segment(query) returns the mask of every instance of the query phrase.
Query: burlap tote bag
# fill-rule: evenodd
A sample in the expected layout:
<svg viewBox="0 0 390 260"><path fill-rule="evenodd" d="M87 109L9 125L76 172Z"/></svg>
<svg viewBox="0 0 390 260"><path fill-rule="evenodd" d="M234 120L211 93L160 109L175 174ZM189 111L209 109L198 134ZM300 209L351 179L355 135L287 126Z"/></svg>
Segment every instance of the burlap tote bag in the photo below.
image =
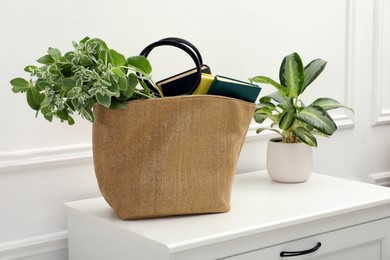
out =
<svg viewBox="0 0 390 260"><path fill-rule="evenodd" d="M121 219L136 219L188 214L227 212L230 208L230 196L238 158L255 108L255 104L227 97L206 95L183 96L129 101L125 110L111 110L98 104L94 110L96 120L93 125L93 153L95 170L100 190L105 199Z"/></svg>

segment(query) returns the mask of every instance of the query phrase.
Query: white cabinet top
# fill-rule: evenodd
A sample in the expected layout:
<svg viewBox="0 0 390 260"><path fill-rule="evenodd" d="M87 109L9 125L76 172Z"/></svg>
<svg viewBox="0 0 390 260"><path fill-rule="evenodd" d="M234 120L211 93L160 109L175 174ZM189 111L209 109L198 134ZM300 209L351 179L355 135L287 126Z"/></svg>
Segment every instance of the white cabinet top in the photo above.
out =
<svg viewBox="0 0 390 260"><path fill-rule="evenodd" d="M93 221L108 225L120 232L124 232L141 242L167 248L172 252L188 249L250 235L279 229L309 222L366 210L371 213L374 208L386 207L390 209L390 188L378 186L314 173L305 183L289 184L272 182L264 171L236 175L233 187L230 212L226 213L171 217L153 219L124 221L119 219L103 198L96 198L66 203L68 214L79 214L89 218ZM390 210L382 210L380 218L390 216Z"/></svg>

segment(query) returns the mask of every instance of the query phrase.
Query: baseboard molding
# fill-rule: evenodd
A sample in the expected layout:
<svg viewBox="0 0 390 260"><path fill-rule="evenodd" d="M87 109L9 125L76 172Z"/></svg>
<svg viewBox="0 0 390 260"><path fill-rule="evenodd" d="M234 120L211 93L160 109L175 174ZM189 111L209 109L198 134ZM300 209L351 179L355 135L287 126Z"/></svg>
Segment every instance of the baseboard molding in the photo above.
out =
<svg viewBox="0 0 390 260"><path fill-rule="evenodd" d="M4 260L19 259L27 259L31 258L36 259L58 259L51 257L62 255L67 258L67 247L68 249L67 231L61 232L39 236L10 242L0 243L0 259Z"/></svg>
<svg viewBox="0 0 390 260"><path fill-rule="evenodd" d="M46 148L26 150L21 150L10 152L0 154L0 173L6 171L16 170L31 169L31 167L40 167L43 165L47 165L60 164L72 162L91 161L92 159L92 146L91 142L86 144L82 144L67 146L63 146L50 148Z"/></svg>
<svg viewBox="0 0 390 260"><path fill-rule="evenodd" d="M390 187L390 171L386 172L377 173L369 175L369 179L370 183L371 183L382 186Z"/></svg>

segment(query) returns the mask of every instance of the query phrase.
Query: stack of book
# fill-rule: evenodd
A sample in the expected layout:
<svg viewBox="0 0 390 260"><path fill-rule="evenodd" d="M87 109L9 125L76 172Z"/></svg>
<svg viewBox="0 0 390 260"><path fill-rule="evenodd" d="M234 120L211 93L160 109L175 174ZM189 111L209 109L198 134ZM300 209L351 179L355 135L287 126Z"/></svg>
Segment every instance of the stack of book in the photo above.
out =
<svg viewBox="0 0 390 260"><path fill-rule="evenodd" d="M204 65L202 68L202 74L200 83L193 94L205 94L226 96L228 97L235 98L250 102L255 102L261 90L259 86L250 83L218 75L212 75L209 67ZM158 82L157 85L160 86L163 92L164 96L175 96L182 91L186 91L188 87L192 87L197 75L196 69L189 70Z"/></svg>

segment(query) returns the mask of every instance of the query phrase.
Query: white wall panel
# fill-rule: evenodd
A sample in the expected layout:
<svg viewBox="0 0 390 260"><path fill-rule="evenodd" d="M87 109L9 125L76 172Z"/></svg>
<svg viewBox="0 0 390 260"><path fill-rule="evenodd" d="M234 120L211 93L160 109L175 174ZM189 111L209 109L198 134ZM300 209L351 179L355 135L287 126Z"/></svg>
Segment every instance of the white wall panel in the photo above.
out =
<svg viewBox="0 0 390 260"><path fill-rule="evenodd" d="M373 62L373 125L390 124L390 58L390 1L386 0L375 1L374 18L374 39Z"/></svg>
<svg viewBox="0 0 390 260"><path fill-rule="evenodd" d="M0 245L4 242L18 240L30 237L40 236L45 234L59 232L66 229L66 216L62 205L64 202L93 197L100 196L91 160L73 160L66 163L60 162L55 163L51 162L43 163L29 169L17 170L5 170L0 172Z"/></svg>

